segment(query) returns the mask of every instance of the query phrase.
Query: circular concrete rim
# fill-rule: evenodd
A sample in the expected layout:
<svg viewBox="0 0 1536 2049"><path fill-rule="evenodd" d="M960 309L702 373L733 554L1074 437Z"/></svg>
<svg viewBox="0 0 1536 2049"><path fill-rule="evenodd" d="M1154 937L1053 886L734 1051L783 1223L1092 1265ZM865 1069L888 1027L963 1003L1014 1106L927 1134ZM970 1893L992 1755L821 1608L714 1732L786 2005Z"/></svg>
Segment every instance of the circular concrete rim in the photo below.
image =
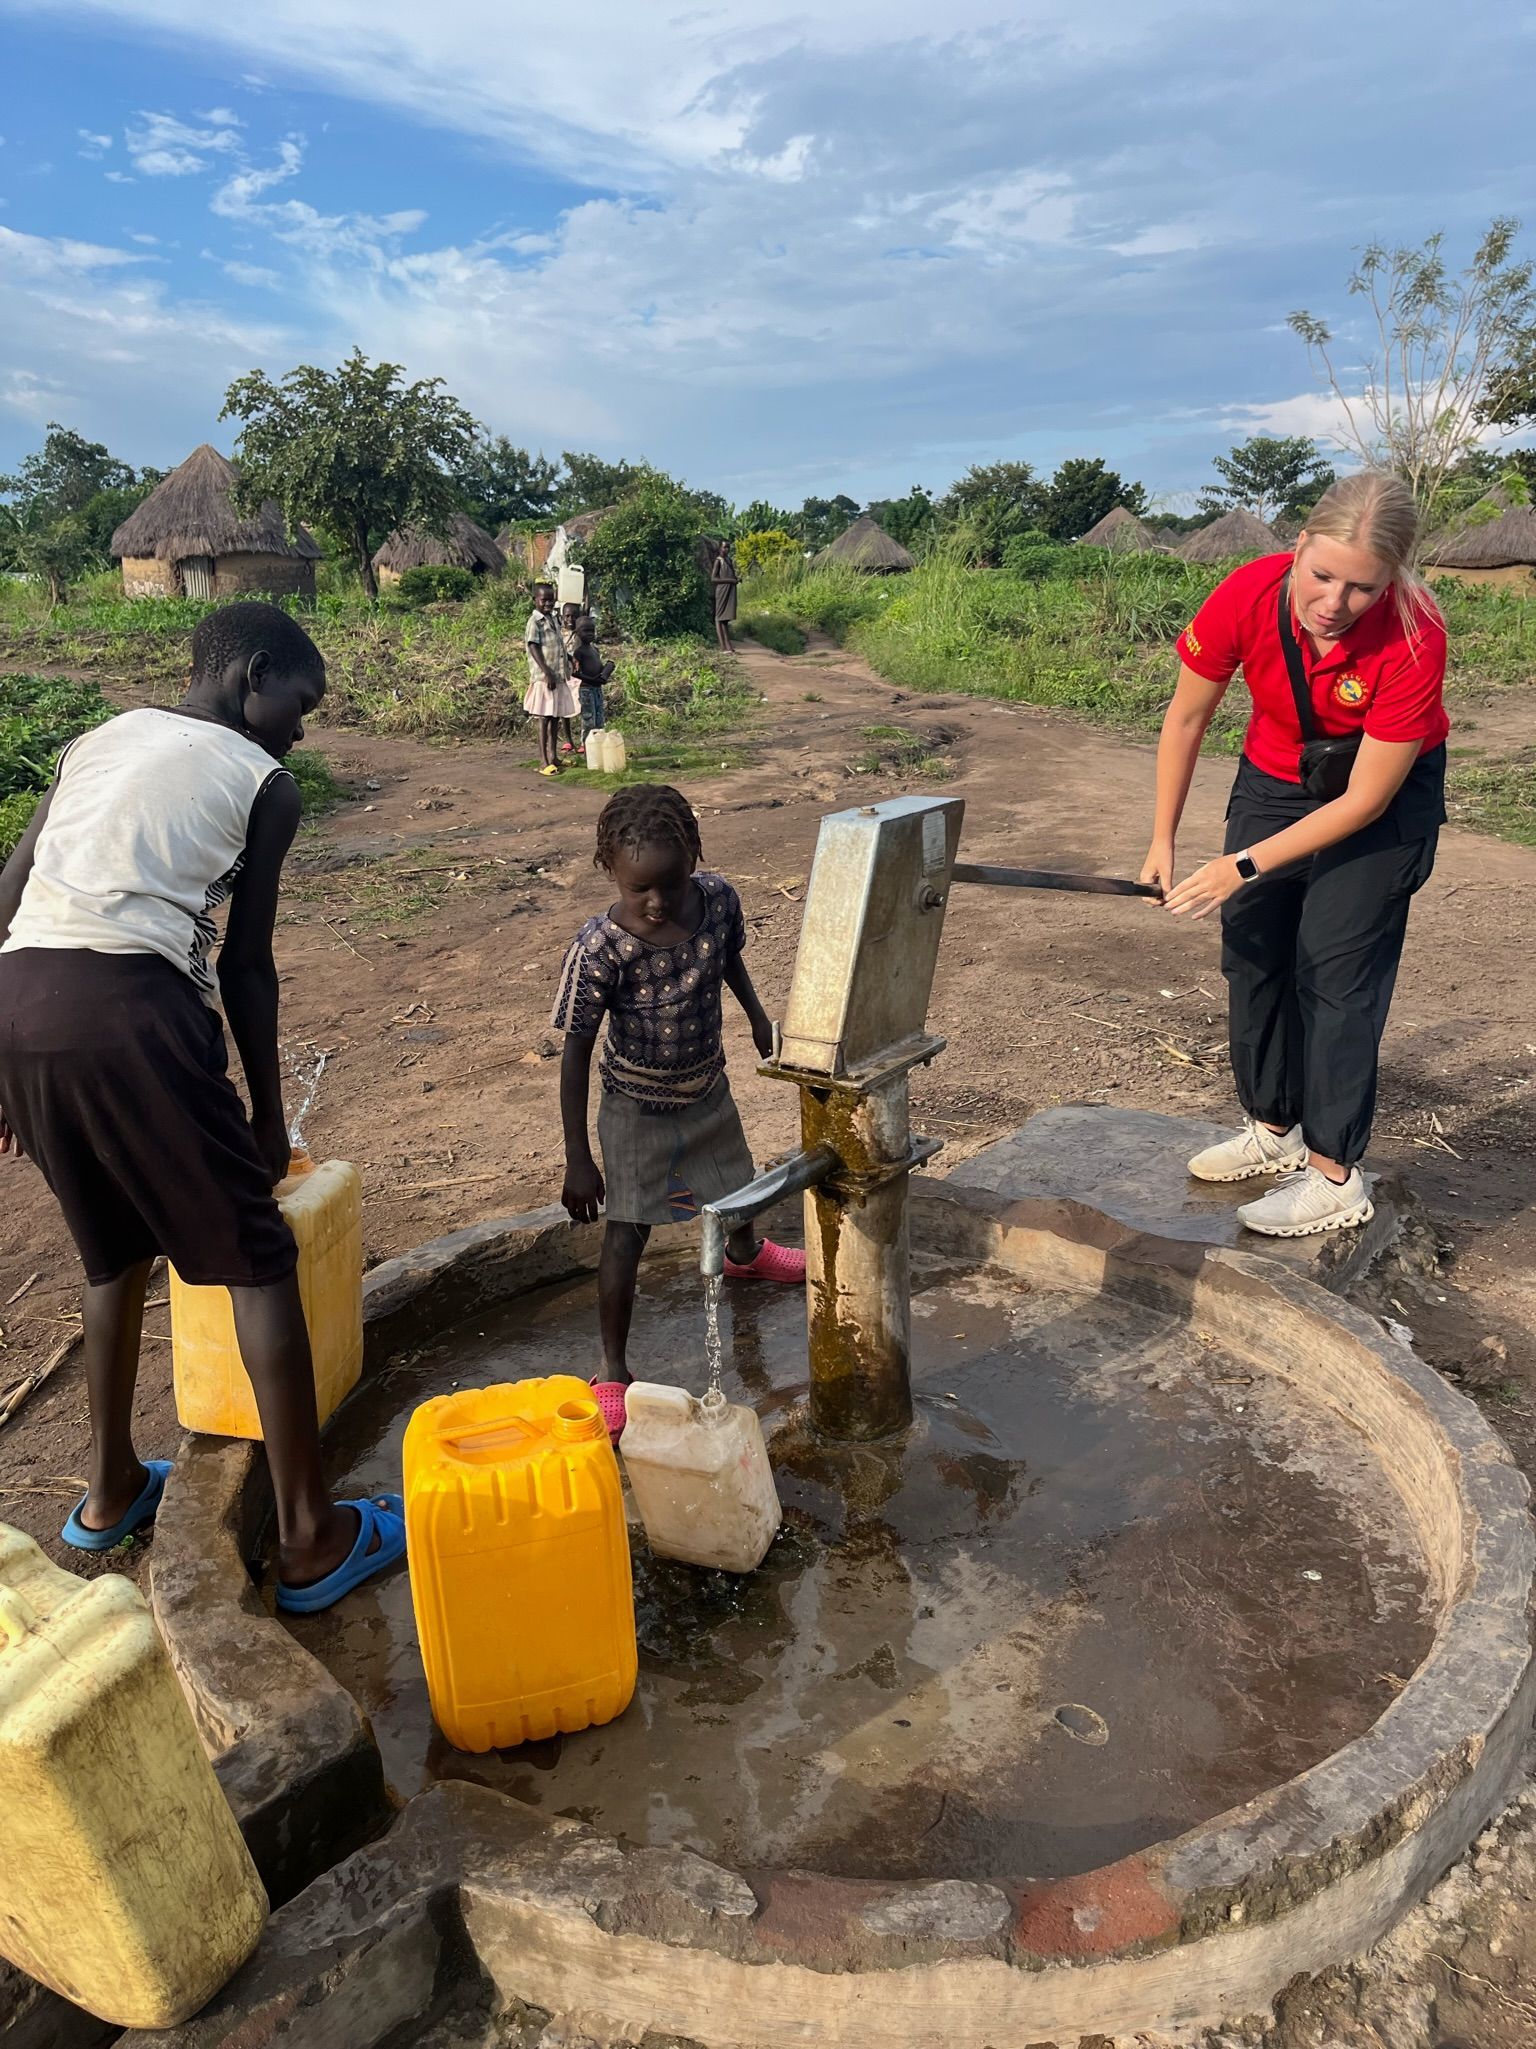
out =
<svg viewBox="0 0 1536 2049"><path fill-rule="evenodd" d="M1291 1977L1367 1947L1440 1875L1504 1803L1536 1693L1528 1622L1536 1557L1524 1479L1477 1409L1365 1315L1267 1259L1153 1239L1072 1201L1021 1200L941 1182L914 1181L914 1228L926 1247L1081 1288L1102 1288L1202 1320L1298 1388L1379 1437L1423 1542L1441 1622L1426 1659L1373 1728L1301 1776L1119 1863L1059 1881L1006 1884L851 1882L791 1871L752 1875L757 1911L746 1934L733 1922L728 1950L738 1961L795 1965L799 1977L927 1964L1014 1965L1032 1975L1031 2025L1060 2026L1045 1980L1077 1979L1063 2012L1078 2010L1089 1978L1095 1987L1081 2026L1153 2025L1153 2017L1254 2010ZM375 1270L367 1279L372 1362L482 1305L594 1265L598 1235L549 1210L459 1231ZM160 1615L195 1703L200 1683L195 1648L177 1633L186 1616ZM264 1468L244 1449L236 1516L246 1516ZM551 1854L589 1854L602 1839L585 1829L549 1838ZM1167 1973L1180 1944L1197 1944L1189 1981L1176 1988ZM723 1936L693 1931L674 1940L690 1949L720 1950ZM662 1853L605 1847L637 1873ZM211 1621L238 1636L243 1616L228 1609ZM209 1540L193 1519L181 1524L180 1542ZM894 2007L885 2039L904 2039ZM209 1441L188 1440L192 1466ZM337 1684L311 1659L325 1688Z"/></svg>

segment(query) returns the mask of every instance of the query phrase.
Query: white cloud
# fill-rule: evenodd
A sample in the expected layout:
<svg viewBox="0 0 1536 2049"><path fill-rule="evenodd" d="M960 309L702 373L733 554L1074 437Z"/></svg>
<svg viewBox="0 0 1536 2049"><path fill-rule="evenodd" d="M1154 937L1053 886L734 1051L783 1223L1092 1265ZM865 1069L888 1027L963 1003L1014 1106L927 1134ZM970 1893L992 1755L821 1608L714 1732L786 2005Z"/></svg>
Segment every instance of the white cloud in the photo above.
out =
<svg viewBox="0 0 1536 2049"><path fill-rule="evenodd" d="M165 112L140 111L139 126L126 129L124 142L136 169L148 177L184 177L206 169L211 157L226 155L240 148L240 135L233 116L225 110L215 110L225 118L204 117L206 125L196 128Z"/></svg>
<svg viewBox="0 0 1536 2049"><path fill-rule="evenodd" d="M7 309L0 335L0 408L31 423L57 417L108 443L130 460L166 462L212 432L224 391L231 378L260 363L290 359L296 338L278 325L237 319L222 308L196 297L174 298L161 275L141 268L150 259L95 244L0 230L0 301Z"/></svg>
<svg viewBox="0 0 1536 2049"><path fill-rule="evenodd" d="M234 259L223 259L211 250L206 249L201 252L204 260L216 263L232 281L251 288L274 289L282 282L278 273L271 268Z"/></svg>
<svg viewBox="0 0 1536 2049"><path fill-rule="evenodd" d="M244 125L239 115L234 111L225 107L217 107L210 110L198 112L196 116L198 120L216 128L240 127Z"/></svg>
<svg viewBox="0 0 1536 2049"><path fill-rule="evenodd" d="M134 242L149 247L158 246L159 238L154 234L142 231L130 232L129 239Z"/></svg>
<svg viewBox="0 0 1536 2049"><path fill-rule="evenodd" d="M88 159L99 159L112 147L113 137L109 134L96 134L83 128L77 130L77 137L81 145L78 155Z"/></svg>
<svg viewBox="0 0 1536 2049"><path fill-rule="evenodd" d="M122 185L129 185L137 182L131 175L114 169L110 169L102 174L106 182Z"/></svg>

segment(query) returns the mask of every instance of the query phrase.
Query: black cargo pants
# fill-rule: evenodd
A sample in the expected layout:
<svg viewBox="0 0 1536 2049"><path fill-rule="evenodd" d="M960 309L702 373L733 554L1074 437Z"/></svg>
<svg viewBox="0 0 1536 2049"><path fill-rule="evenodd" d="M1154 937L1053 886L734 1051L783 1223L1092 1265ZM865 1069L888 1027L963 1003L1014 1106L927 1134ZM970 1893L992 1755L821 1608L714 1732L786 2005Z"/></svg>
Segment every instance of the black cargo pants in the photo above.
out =
<svg viewBox="0 0 1536 2049"><path fill-rule="evenodd" d="M1289 1128L1299 1122L1310 1149L1350 1166L1366 1151L1375 1109L1379 1047L1395 983L1411 899L1431 873L1444 812L1445 749L1441 747L1420 758L1384 816L1351 837L1301 862L1243 885L1223 906L1222 970L1229 985L1230 1060L1241 1105L1255 1119ZM1225 852L1239 852L1308 815L1319 803L1294 785L1259 770L1244 757L1228 805Z"/></svg>

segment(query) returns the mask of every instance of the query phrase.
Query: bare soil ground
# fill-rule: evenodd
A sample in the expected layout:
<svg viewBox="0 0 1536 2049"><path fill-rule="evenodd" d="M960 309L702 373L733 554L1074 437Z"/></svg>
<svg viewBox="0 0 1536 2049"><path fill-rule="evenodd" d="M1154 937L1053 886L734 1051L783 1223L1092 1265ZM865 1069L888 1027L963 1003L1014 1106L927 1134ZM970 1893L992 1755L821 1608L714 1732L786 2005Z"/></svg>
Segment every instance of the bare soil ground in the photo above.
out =
<svg viewBox="0 0 1536 2049"><path fill-rule="evenodd" d="M535 777L527 743L424 744L321 729L312 734L352 796L302 837L291 859L278 935L285 1044L331 1055L306 1132L316 1155L352 1158L364 1173L367 1252L377 1259L461 1224L555 1200L561 1179L557 1041L547 1027L553 981L570 936L608 897L591 857L601 790ZM1374 1157L1406 1166L1423 1205L1412 1257L1381 1282L1376 1306L1411 1326L1424 1354L1479 1395L1529 1471L1536 1471L1536 1277L1531 1105L1536 1076L1536 852L1452 830L1413 917L1386 1048ZM1026 706L899 692L831 646L786 659L748 645L741 658L762 695L745 765L690 782L709 864L738 884L749 916L751 969L771 1014L785 1002L817 822L826 811L906 789L941 789L966 799L968 858L1133 876L1144 851L1150 812L1152 751ZM950 1047L914 1084L915 1120L961 1158L1053 1103L1097 1100L1218 1117L1231 1112L1215 924L1176 921L1141 901L959 888L950 907L930 1021ZM0 1395L69 1334L78 1297L76 1261L34 1167L0 1161ZM87 1408L77 1352L0 1433L0 1515L49 1544L81 1483ZM796 1106L788 1091L759 1077L739 1013L729 1025L734 1084L760 1160L796 1144ZM169 1454L177 1440L164 1309L151 1314L138 1402L141 1451ZM1232 764L1215 759L1200 768L1182 840L1181 869L1216 851ZM1465 2018L1472 1980L1440 1974L1456 2028L1401 2040L1533 2042L1531 2015L1500 2009L1475 2028ZM1536 1984L1536 1933L1528 1914L1511 1916L1511 1969ZM922 741L919 748L867 730L895 726ZM1355 2039L1300 2027L1295 2040Z"/></svg>

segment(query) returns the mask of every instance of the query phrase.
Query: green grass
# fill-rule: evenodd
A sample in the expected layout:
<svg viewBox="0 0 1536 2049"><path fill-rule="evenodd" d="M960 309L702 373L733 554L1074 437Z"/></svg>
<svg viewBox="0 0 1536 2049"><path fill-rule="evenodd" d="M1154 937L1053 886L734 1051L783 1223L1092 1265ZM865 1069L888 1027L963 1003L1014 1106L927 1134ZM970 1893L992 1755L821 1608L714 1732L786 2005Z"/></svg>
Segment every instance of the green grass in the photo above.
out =
<svg viewBox="0 0 1536 2049"><path fill-rule="evenodd" d="M779 610L765 607L752 607L740 612L736 623L739 631L779 654L792 657L803 652L806 645L806 636L800 625Z"/></svg>
<svg viewBox="0 0 1536 2049"><path fill-rule="evenodd" d="M1536 750L1527 749L1507 760L1456 761L1450 766L1448 810L1453 823L1536 847Z"/></svg>
<svg viewBox="0 0 1536 2049"><path fill-rule="evenodd" d="M27 826L42 795L51 782L59 754L71 739L110 718L113 708L94 685L28 674L0 676L0 858L8 857Z"/></svg>

